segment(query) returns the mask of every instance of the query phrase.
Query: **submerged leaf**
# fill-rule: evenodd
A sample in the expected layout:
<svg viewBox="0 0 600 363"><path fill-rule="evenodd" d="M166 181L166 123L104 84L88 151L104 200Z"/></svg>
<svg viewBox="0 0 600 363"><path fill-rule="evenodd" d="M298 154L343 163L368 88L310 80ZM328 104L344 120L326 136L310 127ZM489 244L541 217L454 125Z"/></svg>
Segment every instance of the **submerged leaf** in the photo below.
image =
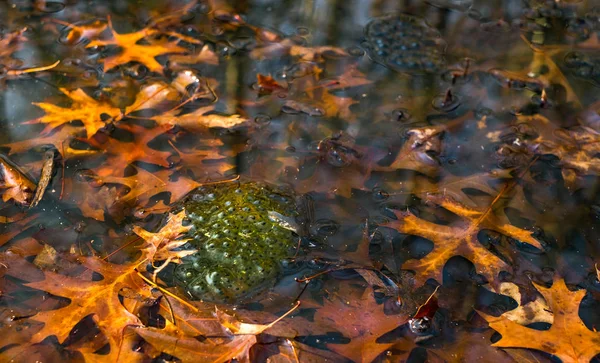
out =
<svg viewBox="0 0 600 363"><path fill-rule="evenodd" d="M554 320L549 330L541 331L526 327L511 320L503 315L496 317L479 312L488 322L492 328L502 334L502 339L492 345L504 348L526 348L540 350L555 355L563 362L588 362L600 353L600 332L589 330L579 317L579 310L581 302L586 294L585 289L573 292L569 290L562 279L556 279L552 287L548 288L535 284L536 288L544 297L553 312Z"/></svg>

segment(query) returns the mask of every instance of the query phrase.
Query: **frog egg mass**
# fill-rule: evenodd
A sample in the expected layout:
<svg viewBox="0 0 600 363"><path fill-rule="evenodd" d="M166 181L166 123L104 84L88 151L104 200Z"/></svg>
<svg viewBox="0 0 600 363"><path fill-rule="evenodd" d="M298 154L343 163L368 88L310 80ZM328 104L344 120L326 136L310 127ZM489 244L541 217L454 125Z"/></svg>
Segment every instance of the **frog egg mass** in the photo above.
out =
<svg viewBox="0 0 600 363"><path fill-rule="evenodd" d="M277 220L268 216L273 213L291 218L296 216L296 205L292 197L272 187L254 182L220 184L198 189L189 195L183 205L192 226L188 233L190 247L197 250L196 254L185 257L175 270L175 280L192 298L218 302L233 302L247 296L252 295L273 284L281 272L281 262L295 253L296 243L293 233Z"/></svg>

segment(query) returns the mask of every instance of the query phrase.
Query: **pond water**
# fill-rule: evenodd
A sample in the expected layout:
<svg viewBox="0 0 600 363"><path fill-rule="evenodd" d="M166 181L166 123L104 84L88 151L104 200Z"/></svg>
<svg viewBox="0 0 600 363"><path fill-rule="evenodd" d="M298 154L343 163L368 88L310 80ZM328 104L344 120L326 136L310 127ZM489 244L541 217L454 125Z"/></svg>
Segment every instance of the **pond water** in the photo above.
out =
<svg viewBox="0 0 600 363"><path fill-rule="evenodd" d="M1 361L101 359L213 361L284 359L291 361L518 361L599 360L600 294L600 1L507 0L351 1L318 0L286 1L26 1L8 0L0 3L0 141L3 202L0 215L0 330L9 342L0 344ZM90 267L93 259L140 280L138 285L110 285L112 316L99 308L77 310L73 293L44 283L59 275L86 286L120 280L103 269ZM266 324L295 309L251 344L237 335L195 322L218 308L246 322ZM540 334L533 346L517 342L521 329L502 330L493 324L493 316L509 320ZM153 252L145 229L162 236L161 244L191 237L163 254ZM594 337L577 343L557 343L553 340L583 326ZM181 209L188 215L167 239L165 227ZM542 334L558 327L556 316L571 313L569 321L554 339ZM62 314L78 317L71 326L56 324ZM189 305L207 314L183 315L181 308ZM188 316L195 323L193 334L180 325ZM574 359L571 346L592 347ZM183 353L171 339L194 347Z"/></svg>

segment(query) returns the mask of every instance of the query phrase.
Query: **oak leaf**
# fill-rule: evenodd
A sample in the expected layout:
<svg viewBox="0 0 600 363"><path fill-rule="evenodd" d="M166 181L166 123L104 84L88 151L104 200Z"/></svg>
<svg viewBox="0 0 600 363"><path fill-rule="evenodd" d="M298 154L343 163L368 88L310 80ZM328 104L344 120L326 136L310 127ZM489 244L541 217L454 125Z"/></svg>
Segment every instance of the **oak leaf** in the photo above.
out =
<svg viewBox="0 0 600 363"><path fill-rule="evenodd" d="M488 72L498 80L501 84L507 88L528 88L537 92L545 92L554 84L558 84L564 87L566 92L566 100L581 108L581 104L577 94L553 58L555 56L562 51L562 47L546 46L538 46L530 42L523 36L521 37L532 51L531 61L529 65L518 71L509 71L502 69L490 69ZM546 69L542 73L540 69Z"/></svg>
<svg viewBox="0 0 600 363"><path fill-rule="evenodd" d="M11 200L21 205L29 205L33 198L36 186L31 179L17 166L5 157L0 154L0 189L4 189L2 195L2 200L5 202Z"/></svg>
<svg viewBox="0 0 600 363"><path fill-rule="evenodd" d="M25 122L23 124L35 124L39 123L46 124L46 127L42 133L47 134L52 130L64 124L77 120L81 121L84 125L88 138L92 137L100 129L106 125L103 115L116 122L122 118L121 110L103 101L97 101L85 93L82 89L78 89L71 91L65 88L59 88L61 92L71 99L72 102L70 107L61 107L53 104L41 102L41 103L34 102L33 104L44 110L46 114L39 118Z"/></svg>
<svg viewBox="0 0 600 363"><path fill-rule="evenodd" d="M439 179L432 180L432 179L424 176L416 175L414 177L400 183L396 182L389 182L382 185L382 187L391 197L415 195L424 198L428 195L435 194L439 194L461 202L468 207L476 207L477 205L473 200L467 191L474 190L492 196L498 194L498 189L493 186L492 182L501 179L511 179L510 170L492 170L494 171L463 176L459 176L452 174L445 174Z"/></svg>
<svg viewBox="0 0 600 363"><path fill-rule="evenodd" d="M151 197L165 190L166 184L165 182L153 174L141 168L136 168L136 174L125 177L119 177L111 176L101 177L96 181L106 184L119 184L127 187L127 191L123 194L119 195L117 199L120 203L124 203L128 205L145 205Z"/></svg>
<svg viewBox="0 0 600 363"><path fill-rule="evenodd" d="M138 317L126 310L119 300L119 294L125 287L151 298L150 289L138 275L135 269L138 264L118 265L109 263L94 257L81 257L80 260L83 266L102 275L103 279L99 281L91 281L67 276L44 270L45 280L27 283L26 286L70 299L70 304L57 310L43 311L37 313L31 319L45 324L43 328L32 337L32 343L40 342L49 336L55 335L61 343L67 338L75 325L88 315L92 315L98 327L107 337L111 345L111 349L118 350L123 338L123 331L125 327L142 325Z"/></svg>
<svg viewBox="0 0 600 363"><path fill-rule="evenodd" d="M442 339L437 338L427 344L427 351L428 361L435 362L468 362L479 361L483 358L485 361L497 363L513 363L517 362L524 363L526 362L533 363L535 360L518 360L514 359L506 352L501 349L495 348L489 344L493 331L489 330L485 331L473 327L461 326L462 329L445 333Z"/></svg>
<svg viewBox="0 0 600 363"><path fill-rule="evenodd" d="M130 132L133 136L133 140L124 141L108 135L100 133L87 140L82 140L99 150L106 155L107 159L97 171L98 175L105 176L113 175L123 170L130 164L137 162L143 162L169 168L171 165L168 159L173 154L169 151L162 151L152 148L148 144L157 137L165 133L170 128L166 127L157 127L150 129L134 124L120 124L118 129Z"/></svg>
<svg viewBox="0 0 600 363"><path fill-rule="evenodd" d="M191 327L177 327L167 319L165 329L146 328L138 329L138 334L151 345L158 350L176 356L184 361L205 362L222 362L234 359L241 362L248 361L250 349L258 342L257 336L271 327L294 310L294 307L282 316L269 324L254 324L240 322L234 317L218 309L213 314L220 325L221 332L211 336L207 333L214 330L211 326L211 321L205 320L200 328L208 328L207 332L196 330L193 337L183 330ZM208 334L210 338L202 342L194 337L201 333ZM185 321L199 319L199 316L186 317ZM182 317L177 314L176 319L183 321Z"/></svg>
<svg viewBox="0 0 600 363"><path fill-rule="evenodd" d="M168 112L150 118L159 124L159 125L172 127L177 125L189 131L195 131L210 128L226 128L228 129L245 123L249 120L237 114L229 115L225 115L210 113L214 110L214 106L205 106L188 113L184 113L179 110Z"/></svg>
<svg viewBox="0 0 600 363"><path fill-rule="evenodd" d="M339 76L326 79L322 79L321 74L324 71L316 66L312 66L300 71L304 72L304 76L296 79L290 85L287 99L284 103L282 110L287 113L304 113L310 116L321 117L339 117L350 123L357 116L351 112L350 106L358 102L353 98L343 94L335 94L330 91L344 87L349 87L371 83L368 79L359 73L354 75L361 81L355 79L350 82L345 83L343 79L345 74Z"/></svg>
<svg viewBox="0 0 600 363"><path fill-rule="evenodd" d="M224 146L223 141L216 139L202 140L198 140L199 146L193 149L181 149L172 144L173 149L178 153L179 161L176 166L177 170L184 172L190 172L199 180L206 180L223 177L229 171L235 168L228 157L233 155L228 150L224 151L218 149Z"/></svg>
<svg viewBox="0 0 600 363"><path fill-rule="evenodd" d="M442 144L441 139L442 135L447 128L443 125L439 126L430 126L412 129L407 132L408 138L402 145L392 163L386 166L374 166L373 171L395 171L399 169L405 169L414 170L428 176L435 176L440 168L439 161L430 154L439 155L442 151Z"/></svg>
<svg viewBox="0 0 600 363"><path fill-rule="evenodd" d="M207 341L202 342L195 337L186 335L176 329L141 328L136 331L142 338L156 349L160 351L174 356L186 362L213 363L217 363L235 360L241 362L247 362L250 348L257 342L256 335L247 335L233 336L217 340L213 338ZM173 325L169 321L166 326Z"/></svg>
<svg viewBox="0 0 600 363"><path fill-rule="evenodd" d="M406 315L386 315L382 305L378 305L373 296L372 288L367 288L360 297L351 301L338 298L332 301L326 300L325 305L316 311L315 320L322 324L329 324L352 340L347 344L327 344L329 349L356 362L372 362L377 356L390 347L394 345L393 343L378 343L377 339L384 334L406 323L410 317Z"/></svg>
<svg viewBox="0 0 600 363"><path fill-rule="evenodd" d="M103 185L99 187L93 185L93 182L68 179L65 182L65 199L75 203L85 217L89 217L101 221L105 221L105 211L117 221L122 220L124 216L122 210L119 214L118 210L122 209L121 205L114 202L118 200L119 192L116 187Z"/></svg>
<svg viewBox="0 0 600 363"><path fill-rule="evenodd" d="M535 155L544 155L549 154L557 156L560 160L560 164L565 185L574 190L577 186L578 177L600 174L600 161L596 156L600 151L600 132L592 127L580 125L566 129L554 124L551 120L541 115L519 116L512 131L504 136L508 141L497 151L503 155L511 155L508 151L524 153L524 159L526 163Z"/></svg>
<svg viewBox="0 0 600 363"><path fill-rule="evenodd" d="M100 221L105 221L105 212L118 222L122 220L131 210L145 206L153 196L164 191L169 186L162 179L143 169L136 167L136 174L125 177L109 176L99 176L95 174L88 174L81 180L70 178L65 181L66 199L70 200L78 206L84 216L93 218Z"/></svg>
<svg viewBox="0 0 600 363"><path fill-rule="evenodd" d="M510 282L501 282L498 287L498 293L509 296L515 300L519 305L518 307L502 314L502 316L521 325L528 325L537 322L543 322L551 324L553 322L554 318L550 308L541 296L536 296L535 300L522 304L522 295L519 290L519 286Z"/></svg>
<svg viewBox="0 0 600 363"><path fill-rule="evenodd" d="M90 150L76 149L71 147L70 144L73 139L83 136L82 131L79 127L73 126L68 124L64 124L46 135L40 135L37 137L14 142L2 145L2 147L10 149L10 154L16 154L26 152L33 149L37 151L43 147L53 145L54 149L59 151L64 159L67 159L78 156L89 156L98 152L94 150Z"/></svg>
<svg viewBox="0 0 600 363"><path fill-rule="evenodd" d="M579 362L587 362L600 353L600 332L589 330L579 317L579 308L582 300L586 294L586 290L570 291L567 287L563 279L555 279L552 287L548 288L534 283L535 287L541 293L553 312L554 320L549 330L537 330L523 326L509 319L503 315L496 317L479 312L488 322L491 328L502 334L502 338L492 346L503 348L525 348L539 350L552 354L561 359L562 363Z"/></svg>
<svg viewBox="0 0 600 363"><path fill-rule="evenodd" d="M562 173L566 185L572 189L576 187L577 176L597 175L600 171L600 160L596 157L600 152L600 133L588 127L582 126L564 130L556 130L554 134L557 137L549 140L541 138L534 141L538 146L538 152L554 154L561 159Z"/></svg>
<svg viewBox="0 0 600 363"><path fill-rule="evenodd" d="M113 45L119 47L122 51L115 55L99 60L104 64L104 71L106 72L119 65L123 65L133 61L138 62L146 66L152 72L162 73L164 67L154 58L157 56L172 53L186 53L186 49L177 45L177 42L170 42L167 40L148 40L150 45L137 44L138 42L148 37L160 34L157 30L146 28L133 33L120 34L115 31L109 18L109 28L112 34L112 39L108 40L92 40L85 48Z"/></svg>
<svg viewBox="0 0 600 363"><path fill-rule="evenodd" d="M156 82L145 85L141 88L132 104L126 107L125 112L128 115L136 111L154 108L166 101L176 101L180 96L175 88L163 82Z"/></svg>
<svg viewBox="0 0 600 363"><path fill-rule="evenodd" d="M415 279L418 285L424 284L427 279L433 278L440 282L442 281L442 269L446 262L455 255L462 256L474 263L476 270L487 278L490 282L494 281L498 273L503 270L510 270L510 266L480 243L476 235L482 230L491 230L541 249L541 244L532 236L531 232L511 225L508 221L506 215L496 215L491 207L483 210L467 207L449 198L431 195L428 200L459 216L462 220L446 225L437 224L418 217L408 211L393 211L398 219L386 223L381 226L395 229L401 233L418 236L428 239L434 243L433 250L424 257L418 260L409 260L401 267L417 271Z"/></svg>

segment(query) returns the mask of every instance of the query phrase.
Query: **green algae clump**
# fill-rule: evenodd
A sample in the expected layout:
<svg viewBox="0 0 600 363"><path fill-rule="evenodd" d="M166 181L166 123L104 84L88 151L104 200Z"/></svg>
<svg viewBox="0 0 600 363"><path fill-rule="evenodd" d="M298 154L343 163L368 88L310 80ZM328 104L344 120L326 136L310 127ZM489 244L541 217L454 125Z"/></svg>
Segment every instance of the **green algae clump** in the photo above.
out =
<svg viewBox="0 0 600 363"><path fill-rule="evenodd" d="M258 292L263 288L273 284L281 272L281 262L294 254L296 243L292 232L276 220L269 218L269 212L292 218L297 214L293 198L272 187L254 182L222 184L198 189L186 198L183 204L192 226L188 234L189 242L198 252L185 258L175 271L175 280L192 298L218 302L233 302Z"/></svg>

